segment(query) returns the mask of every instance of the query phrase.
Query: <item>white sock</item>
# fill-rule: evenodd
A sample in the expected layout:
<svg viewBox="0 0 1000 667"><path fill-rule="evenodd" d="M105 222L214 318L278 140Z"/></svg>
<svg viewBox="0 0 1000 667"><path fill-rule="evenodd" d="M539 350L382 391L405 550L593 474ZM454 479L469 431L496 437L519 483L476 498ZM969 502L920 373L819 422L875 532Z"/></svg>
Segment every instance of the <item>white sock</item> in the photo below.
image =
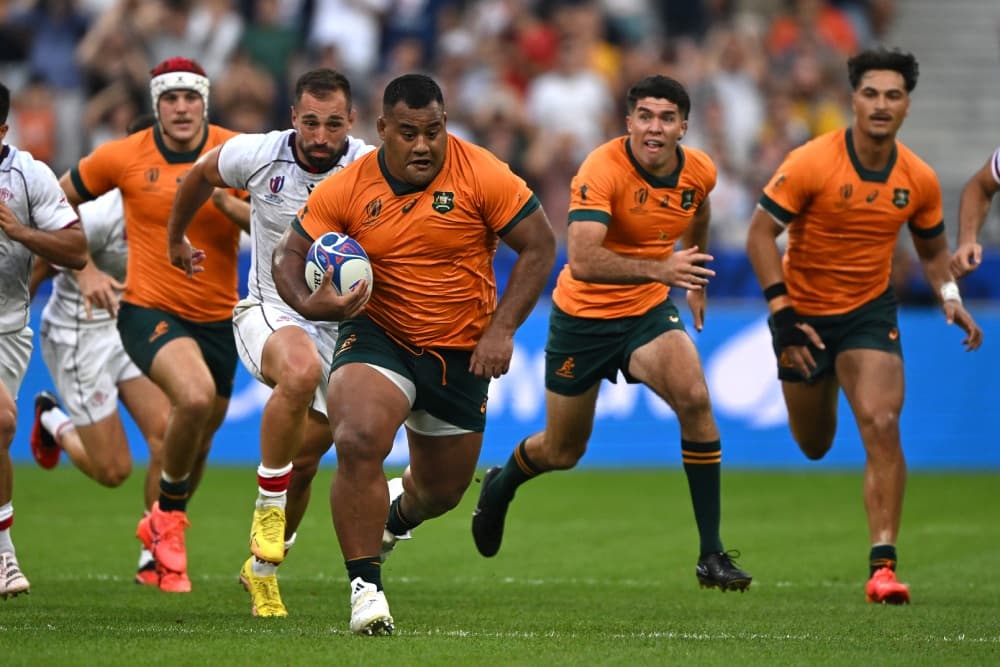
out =
<svg viewBox="0 0 1000 667"><path fill-rule="evenodd" d="M271 506L279 507L284 509L287 502L287 489L280 491L268 491L259 485L256 506L260 508ZM270 468L266 467L262 464L259 465L257 473L259 478L270 478L287 477L290 473L292 469L292 464L290 463L280 468Z"/></svg>
<svg viewBox="0 0 1000 667"><path fill-rule="evenodd" d="M145 567L150 563L154 562L154 558L151 551L146 548L141 549L138 561L138 569L141 569Z"/></svg>
<svg viewBox="0 0 1000 667"><path fill-rule="evenodd" d="M59 407L54 407L41 414L40 421L46 431L58 440L59 434L65 427L73 427L71 420Z"/></svg>
<svg viewBox="0 0 1000 667"><path fill-rule="evenodd" d="M275 576L277 571L278 564L262 561L256 558L253 558L252 565L252 570L254 575L260 577L271 576Z"/></svg>
<svg viewBox="0 0 1000 667"><path fill-rule="evenodd" d="M15 555L15 549L10 534L10 528L0 530L0 553L4 553L8 552ZM0 507L0 520L8 518L13 515L13 509L11 503L8 503ZM6 516L4 516L5 510L10 510L6 512Z"/></svg>

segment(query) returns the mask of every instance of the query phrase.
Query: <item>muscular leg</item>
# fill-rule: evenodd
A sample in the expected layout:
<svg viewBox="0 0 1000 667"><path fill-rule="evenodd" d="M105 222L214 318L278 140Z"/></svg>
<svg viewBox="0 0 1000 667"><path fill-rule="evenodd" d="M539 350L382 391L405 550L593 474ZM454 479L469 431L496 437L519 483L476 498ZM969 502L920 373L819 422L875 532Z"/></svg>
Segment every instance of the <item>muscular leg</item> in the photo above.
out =
<svg viewBox="0 0 1000 667"><path fill-rule="evenodd" d="M17 419L17 410L15 402L4 384L0 382L0 507L12 501L13 477L12 462L10 456L10 448L15 435Z"/></svg>
<svg viewBox="0 0 1000 667"><path fill-rule="evenodd" d="M363 364L352 363L338 368L329 379L328 412L338 459L331 494L331 502L334 525L345 561L378 556L381 550L381 540L389 503L382 463L391 450L395 433L410 413L409 402L401 390L381 373Z"/></svg>
<svg viewBox="0 0 1000 667"><path fill-rule="evenodd" d="M128 442L119 414L116 409L112 414L92 424L61 428L58 438L59 446L63 449L74 465L83 473L103 486L114 488L120 486L130 474L132 465Z"/></svg>
<svg viewBox="0 0 1000 667"><path fill-rule="evenodd" d="M864 481L864 498L872 544L895 544L900 524L906 477L906 467L899 431L899 419L904 397L904 377L902 359L898 356L884 351L859 349L842 352L836 362L837 373L853 411L866 452L866 461Z"/></svg>
<svg viewBox="0 0 1000 667"><path fill-rule="evenodd" d="M790 432L803 453L811 460L819 460L828 452L832 445L837 428L837 418L839 391L839 384L836 377L831 374L822 377L812 384L782 381L782 388L788 412Z"/></svg>
<svg viewBox="0 0 1000 667"><path fill-rule="evenodd" d="M483 433L468 433L445 436L430 436L416 433L407 428L410 462L403 476L404 493L400 498L400 510L413 527L426 519L442 515L459 504L473 477L480 452L483 438Z"/></svg>
<svg viewBox="0 0 1000 667"><path fill-rule="evenodd" d="M159 481L161 474L165 431L170 410L170 403L165 394L147 377L142 376L119 384L119 393L126 408L136 423L146 442L149 454L149 461L146 474L144 489L145 507L150 510L159 493Z"/></svg>
<svg viewBox="0 0 1000 667"><path fill-rule="evenodd" d="M311 484L317 472L322 458L330 449L332 442L330 425L325 416L313 410L308 411L302 446L294 461L288 491L287 503L285 509L286 517L285 540L289 539L295 533L307 508L311 494Z"/></svg>

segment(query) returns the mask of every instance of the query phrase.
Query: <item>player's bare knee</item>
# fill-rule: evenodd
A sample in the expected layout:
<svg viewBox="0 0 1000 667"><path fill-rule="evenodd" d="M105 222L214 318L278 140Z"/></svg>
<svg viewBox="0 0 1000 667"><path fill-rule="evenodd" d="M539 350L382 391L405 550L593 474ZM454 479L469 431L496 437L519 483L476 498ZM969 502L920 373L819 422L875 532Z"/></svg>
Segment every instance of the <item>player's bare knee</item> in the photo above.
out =
<svg viewBox="0 0 1000 667"><path fill-rule="evenodd" d="M120 486L127 480L131 473L131 463L117 464L113 466L107 466L97 471L95 475L95 481L104 486L110 488L116 488Z"/></svg>
<svg viewBox="0 0 1000 667"><path fill-rule="evenodd" d="M576 466L586 451L587 439L570 438L559 440L548 438L545 442L543 451L533 456L533 463L545 470L567 470Z"/></svg>
<svg viewBox="0 0 1000 667"><path fill-rule="evenodd" d="M682 425L700 422L706 418L711 419L711 404L707 386L703 383L698 383L675 395L671 406Z"/></svg>
<svg viewBox="0 0 1000 667"><path fill-rule="evenodd" d="M11 409L0 409L0 446L8 450L13 440L16 429L17 413L15 408Z"/></svg>
<svg viewBox="0 0 1000 667"><path fill-rule="evenodd" d="M191 417L197 417L206 420L212 415L216 400L214 383L210 383L204 386L190 385L177 399L175 409Z"/></svg>
<svg viewBox="0 0 1000 667"><path fill-rule="evenodd" d="M300 402L310 402L322 378L322 368L320 362L311 362L300 365L294 365L288 368L283 372L275 389L286 393Z"/></svg>
<svg viewBox="0 0 1000 667"><path fill-rule="evenodd" d="M337 428L334 438L338 461L344 463L351 461L363 462L368 461L377 461L379 466L391 448L391 437L385 447L381 438L375 429L366 424L359 423L347 424L342 423Z"/></svg>

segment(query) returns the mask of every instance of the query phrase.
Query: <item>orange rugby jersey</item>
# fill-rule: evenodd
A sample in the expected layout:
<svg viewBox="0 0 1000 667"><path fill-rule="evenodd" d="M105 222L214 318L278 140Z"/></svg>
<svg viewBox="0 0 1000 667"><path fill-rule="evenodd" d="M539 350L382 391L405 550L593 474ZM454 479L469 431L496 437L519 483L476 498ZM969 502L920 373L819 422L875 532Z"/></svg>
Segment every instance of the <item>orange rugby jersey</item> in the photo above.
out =
<svg viewBox="0 0 1000 667"><path fill-rule="evenodd" d="M358 240L369 256L373 269L373 292L366 309L367 315L388 333L411 346L473 350L497 305L493 260L499 238L541 205L522 179L514 174L508 166L484 149L449 135L446 157L441 171L430 185L420 189L394 179L385 168L383 147L362 157L316 187L298 216L296 227L312 240L329 231L343 232Z"/></svg>
<svg viewBox="0 0 1000 667"><path fill-rule="evenodd" d="M866 170L859 162L853 148L850 129L842 129L821 136L790 152L765 188L759 204L788 227L788 237L783 266L789 297L798 312L809 315L833 315L848 312L878 297L888 288L895 243L902 225L907 222L914 234L929 238L944 232L943 214L940 188L935 171L898 140L886 169L877 172Z"/></svg>
<svg viewBox="0 0 1000 667"><path fill-rule="evenodd" d="M163 310L196 322L222 321L230 318L237 299L239 228L209 201L198 210L186 232L192 246L205 250L204 271L189 279L184 272L168 263L166 227L178 184L199 156L237 133L209 124L204 141L198 148L186 153L172 152L164 145L158 126L101 145L71 170L71 179L82 198L90 200L116 187L122 190L128 251L126 286L122 300L135 305Z"/></svg>
<svg viewBox="0 0 1000 667"><path fill-rule="evenodd" d="M597 221L609 227L602 246L620 255L637 259L661 260L671 256L678 239L687 229L693 217L716 184L716 168L708 155L697 149L677 147L679 161L676 171L665 177L656 177L645 171L633 157L627 137L619 137L599 146L584 161L571 183L570 221ZM665 300L669 293L669 287L660 283L628 284L604 284L581 281L572 277L568 264L561 270L552 299L560 309L570 315L589 318L616 318L641 315Z"/></svg>

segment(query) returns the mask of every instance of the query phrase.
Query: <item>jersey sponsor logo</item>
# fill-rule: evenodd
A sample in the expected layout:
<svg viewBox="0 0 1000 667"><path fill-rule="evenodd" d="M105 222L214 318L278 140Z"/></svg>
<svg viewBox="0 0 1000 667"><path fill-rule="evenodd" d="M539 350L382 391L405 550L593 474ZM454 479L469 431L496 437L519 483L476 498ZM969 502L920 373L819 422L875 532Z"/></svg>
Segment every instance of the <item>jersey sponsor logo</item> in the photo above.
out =
<svg viewBox="0 0 1000 667"><path fill-rule="evenodd" d="M908 189L900 188L894 189L892 204L901 209L906 207L909 203L909 195L910 193Z"/></svg>
<svg viewBox="0 0 1000 667"><path fill-rule="evenodd" d="M273 176L269 181L269 188L272 193L276 194L282 190L285 182L285 175Z"/></svg>
<svg viewBox="0 0 1000 667"><path fill-rule="evenodd" d="M162 336L167 333L169 329L169 325L167 321L161 320L155 327L153 333L148 337L148 342L152 343Z"/></svg>
<svg viewBox="0 0 1000 667"><path fill-rule="evenodd" d="M454 207L454 193L449 191L436 191L433 196L432 207L436 211L442 214L450 212Z"/></svg>
<svg viewBox="0 0 1000 667"><path fill-rule="evenodd" d="M682 192L680 205L682 209L686 211L691 209L694 205L695 193L694 189L687 189Z"/></svg>
<svg viewBox="0 0 1000 667"><path fill-rule="evenodd" d="M569 379L574 379L575 362L574 357L570 356L565 359L559 369L555 370L555 375Z"/></svg>

